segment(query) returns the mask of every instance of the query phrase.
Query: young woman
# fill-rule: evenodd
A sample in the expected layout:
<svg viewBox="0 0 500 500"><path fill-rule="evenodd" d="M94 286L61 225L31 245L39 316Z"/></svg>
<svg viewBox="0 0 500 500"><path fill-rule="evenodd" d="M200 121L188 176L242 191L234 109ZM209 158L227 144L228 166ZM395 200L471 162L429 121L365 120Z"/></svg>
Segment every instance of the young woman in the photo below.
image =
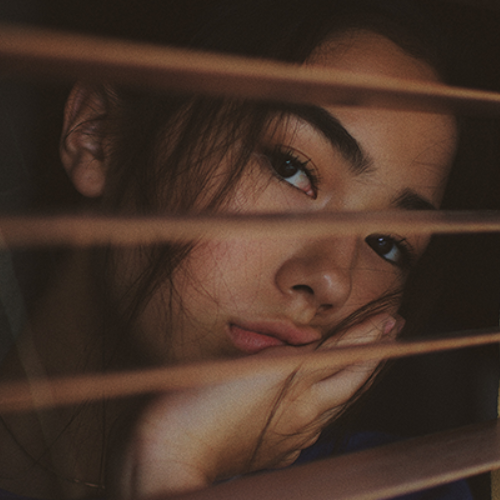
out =
<svg viewBox="0 0 500 500"><path fill-rule="evenodd" d="M52 376L131 369L248 356L272 359L276 356L395 337L405 322L397 313L405 280L425 249L429 239L413 234L367 233L362 236L276 239L250 238L143 247L69 251L50 287L34 309L29 328L2 367L3 378L25 378L37 373ZM113 85L76 83L66 104L60 151L62 163L75 188L93 209L123 214L186 212L260 213L438 209L440 205L457 146L457 123L451 115L381 109L243 102L186 95L139 92ZM377 362L314 372L302 370L270 376L254 376L216 386L165 394L137 401L117 400L30 414L4 415L0 429L1 487L16 494L39 498L104 496L112 491L124 498L143 498L192 490L244 473L290 465L368 384L376 370ZM212 3L210 16L192 38L186 25L182 35L194 47L247 54L358 73L436 82L444 78L433 43L413 35L400 19L419 17L408 4L401 15L401 2L380 8L353 2L253 2Z"/></svg>

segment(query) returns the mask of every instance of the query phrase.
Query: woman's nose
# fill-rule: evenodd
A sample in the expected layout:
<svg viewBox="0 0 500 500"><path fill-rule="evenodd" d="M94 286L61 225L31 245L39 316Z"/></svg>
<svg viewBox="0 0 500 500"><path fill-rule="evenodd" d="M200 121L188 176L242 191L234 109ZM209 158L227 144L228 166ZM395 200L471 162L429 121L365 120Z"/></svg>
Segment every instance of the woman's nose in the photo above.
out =
<svg viewBox="0 0 500 500"><path fill-rule="evenodd" d="M352 278L357 259L358 245L358 238L350 238L332 239L308 242L307 246L300 248L283 263L276 274L276 284L282 293L290 297L291 305L300 311L303 316L310 316L310 320L317 315L324 315L331 311L340 309L346 302L352 293Z"/></svg>

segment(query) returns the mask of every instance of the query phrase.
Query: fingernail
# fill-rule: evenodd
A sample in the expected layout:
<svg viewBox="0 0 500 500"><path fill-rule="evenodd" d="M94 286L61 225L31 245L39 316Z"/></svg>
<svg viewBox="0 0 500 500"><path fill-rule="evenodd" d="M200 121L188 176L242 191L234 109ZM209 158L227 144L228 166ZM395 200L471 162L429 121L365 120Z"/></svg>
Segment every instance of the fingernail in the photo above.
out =
<svg viewBox="0 0 500 500"><path fill-rule="evenodd" d="M387 335L392 331L396 324L396 319L392 317L390 317L384 322L383 327L383 334L386 335Z"/></svg>

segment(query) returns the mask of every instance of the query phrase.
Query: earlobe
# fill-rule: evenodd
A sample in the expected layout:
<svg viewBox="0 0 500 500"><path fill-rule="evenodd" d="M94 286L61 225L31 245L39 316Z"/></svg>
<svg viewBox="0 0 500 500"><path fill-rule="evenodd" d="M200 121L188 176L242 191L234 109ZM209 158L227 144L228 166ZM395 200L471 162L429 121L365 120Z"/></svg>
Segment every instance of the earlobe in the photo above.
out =
<svg viewBox="0 0 500 500"><path fill-rule="evenodd" d="M66 103L63 128L60 149L61 160L68 175L76 189L83 195L87 197L98 197L102 195L105 187L106 179L106 167L105 140L103 132L103 119L107 112L106 105L107 101L102 91L90 86L86 86L78 83L73 89Z"/></svg>

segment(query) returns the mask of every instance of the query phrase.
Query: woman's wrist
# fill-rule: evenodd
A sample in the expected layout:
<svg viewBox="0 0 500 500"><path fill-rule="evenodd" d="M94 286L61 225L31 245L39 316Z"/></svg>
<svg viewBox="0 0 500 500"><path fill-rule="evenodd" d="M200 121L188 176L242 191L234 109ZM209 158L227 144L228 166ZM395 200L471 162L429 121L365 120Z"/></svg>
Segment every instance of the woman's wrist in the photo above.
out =
<svg viewBox="0 0 500 500"><path fill-rule="evenodd" d="M119 486L119 497L125 499L143 500L161 495L172 495L204 488L212 483L207 474L198 463L199 457L190 457L189 450L177 450L173 447L163 448L163 452L159 453L154 449L145 449L137 442L133 442L122 471L118 474Z"/></svg>

